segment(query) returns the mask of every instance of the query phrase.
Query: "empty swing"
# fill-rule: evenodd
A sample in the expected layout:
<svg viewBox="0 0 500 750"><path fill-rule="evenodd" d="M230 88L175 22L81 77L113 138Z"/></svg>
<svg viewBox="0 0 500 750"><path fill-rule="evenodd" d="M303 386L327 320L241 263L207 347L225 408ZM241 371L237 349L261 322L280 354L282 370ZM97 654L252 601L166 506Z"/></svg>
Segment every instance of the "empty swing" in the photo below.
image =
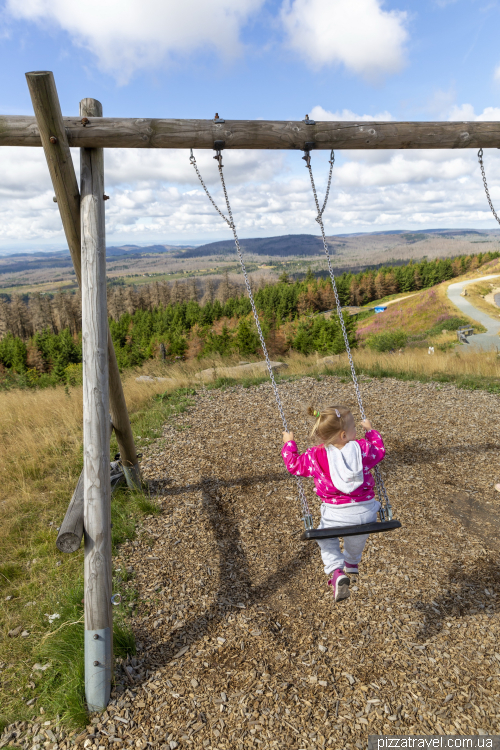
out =
<svg viewBox="0 0 500 750"><path fill-rule="evenodd" d="M402 527L401 523L392 517L392 510L379 467L374 467L377 496L381 505L379 512L379 521L367 524L319 529L315 529L312 516L301 479L295 476L305 529L301 536L301 540L316 540L383 532ZM190 161L207 196L215 209L232 231L240 264L270 379L284 431L289 431L261 327L232 214L224 177L222 159L223 141L214 141L214 150L227 209L227 217L219 208L205 185L192 150L190 154ZM322 208L320 208L311 166L310 150L315 147L313 143L305 143L304 158L310 176L312 189L318 213L316 219L320 226L324 248L336 303L337 311L349 360L352 378L362 419L366 418L345 325L326 239L322 217L329 197L334 161L334 150L331 151L329 172L326 193Z"/></svg>

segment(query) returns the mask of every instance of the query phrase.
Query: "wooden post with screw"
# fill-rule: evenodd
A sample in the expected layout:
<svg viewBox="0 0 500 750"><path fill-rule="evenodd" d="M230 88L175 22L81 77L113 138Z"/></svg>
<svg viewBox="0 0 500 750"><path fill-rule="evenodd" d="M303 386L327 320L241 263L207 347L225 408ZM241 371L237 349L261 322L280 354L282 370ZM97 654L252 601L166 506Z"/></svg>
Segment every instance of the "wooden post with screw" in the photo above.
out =
<svg viewBox="0 0 500 750"><path fill-rule="evenodd" d="M81 260L83 377L84 501L85 657L85 692L89 710L102 710L107 706L110 696L113 660L112 629L111 495L110 472L110 445L108 343L104 190L104 167L103 148L81 148ZM94 99L84 99L81 103L80 115L102 116L102 105Z"/></svg>

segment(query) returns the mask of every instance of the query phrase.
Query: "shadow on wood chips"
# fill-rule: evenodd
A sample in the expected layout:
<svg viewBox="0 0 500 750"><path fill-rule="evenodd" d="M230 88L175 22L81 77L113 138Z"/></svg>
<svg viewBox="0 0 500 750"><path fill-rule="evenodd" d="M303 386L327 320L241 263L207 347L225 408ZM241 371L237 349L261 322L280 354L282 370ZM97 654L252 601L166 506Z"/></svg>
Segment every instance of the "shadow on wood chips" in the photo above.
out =
<svg viewBox="0 0 500 750"><path fill-rule="evenodd" d="M297 555L272 573L259 585L254 586L247 571L248 563L247 556L242 546L240 533L229 503L225 502L220 492L223 488L248 485L270 481L286 481L289 477L281 473L236 478L229 481L203 477L199 485L190 485L190 490L197 489L202 491L203 506L211 525L216 543L224 539L224 555L219 551L219 576L220 586L209 608L200 616L194 618L172 636L170 641L162 642L159 648L152 647L147 658L159 665L169 663L175 650L186 643L192 644L201 638L209 628L225 617L228 607L232 608L236 604L234 591L238 590L238 599L244 598L246 606L257 604L274 591L292 585L298 569L305 565L317 549L315 543L301 546ZM248 659L234 648L224 661L231 662L233 666ZM284 636L279 634L281 629L270 620L268 628L270 634L279 640L281 646L285 645ZM185 491L184 487L177 487L164 495L177 495ZM291 599L300 598L300 591L291 589ZM167 658L165 653L170 645L171 652ZM217 658L217 665L222 666L221 660ZM297 533L302 531L301 525Z"/></svg>
<svg viewBox="0 0 500 750"><path fill-rule="evenodd" d="M450 513L461 521L461 522L466 529L478 537L489 547L495 550L500 550L500 509L492 507L490 503L478 501L472 493L461 491L449 496L448 500Z"/></svg>

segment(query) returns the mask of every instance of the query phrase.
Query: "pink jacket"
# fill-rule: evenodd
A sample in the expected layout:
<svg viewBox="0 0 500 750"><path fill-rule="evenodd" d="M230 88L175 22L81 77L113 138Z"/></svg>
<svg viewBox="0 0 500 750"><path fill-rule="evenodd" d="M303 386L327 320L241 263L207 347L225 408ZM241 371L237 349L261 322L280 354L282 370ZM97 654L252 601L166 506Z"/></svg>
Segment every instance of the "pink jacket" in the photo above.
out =
<svg viewBox="0 0 500 750"><path fill-rule="evenodd" d="M366 432L365 438L357 441L361 449L364 479L364 483L349 495L343 494L333 485L330 474L327 454L324 445L313 446L304 453L299 455L295 441L286 442L282 449L282 456L288 471L292 474L304 477L313 477L316 485L316 492L323 502L338 505L347 503L368 501L374 498L374 488L375 482L370 470L372 468L382 461L385 455L385 448L381 435L375 430Z"/></svg>

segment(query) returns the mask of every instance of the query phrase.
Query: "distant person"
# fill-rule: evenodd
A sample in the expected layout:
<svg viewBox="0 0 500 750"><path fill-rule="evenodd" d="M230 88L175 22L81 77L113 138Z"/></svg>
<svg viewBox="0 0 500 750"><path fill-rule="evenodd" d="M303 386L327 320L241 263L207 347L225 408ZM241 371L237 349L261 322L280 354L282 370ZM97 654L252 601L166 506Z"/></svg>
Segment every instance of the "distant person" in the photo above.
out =
<svg viewBox="0 0 500 750"><path fill-rule="evenodd" d="M295 475L314 478L317 495L322 499L320 529L370 523L376 521L378 511L381 507L374 494L374 480L370 470L384 459L385 447L381 436L366 418L361 424L366 432L364 439L356 440L356 429L353 414L344 406L331 406L320 411L310 406L307 413L317 418L311 434L312 439L319 442L299 456L293 432L284 432L282 456L288 471ZM356 575L368 534L344 537L343 554L338 538L318 540L325 571L333 591L335 602L350 597L348 573Z"/></svg>

